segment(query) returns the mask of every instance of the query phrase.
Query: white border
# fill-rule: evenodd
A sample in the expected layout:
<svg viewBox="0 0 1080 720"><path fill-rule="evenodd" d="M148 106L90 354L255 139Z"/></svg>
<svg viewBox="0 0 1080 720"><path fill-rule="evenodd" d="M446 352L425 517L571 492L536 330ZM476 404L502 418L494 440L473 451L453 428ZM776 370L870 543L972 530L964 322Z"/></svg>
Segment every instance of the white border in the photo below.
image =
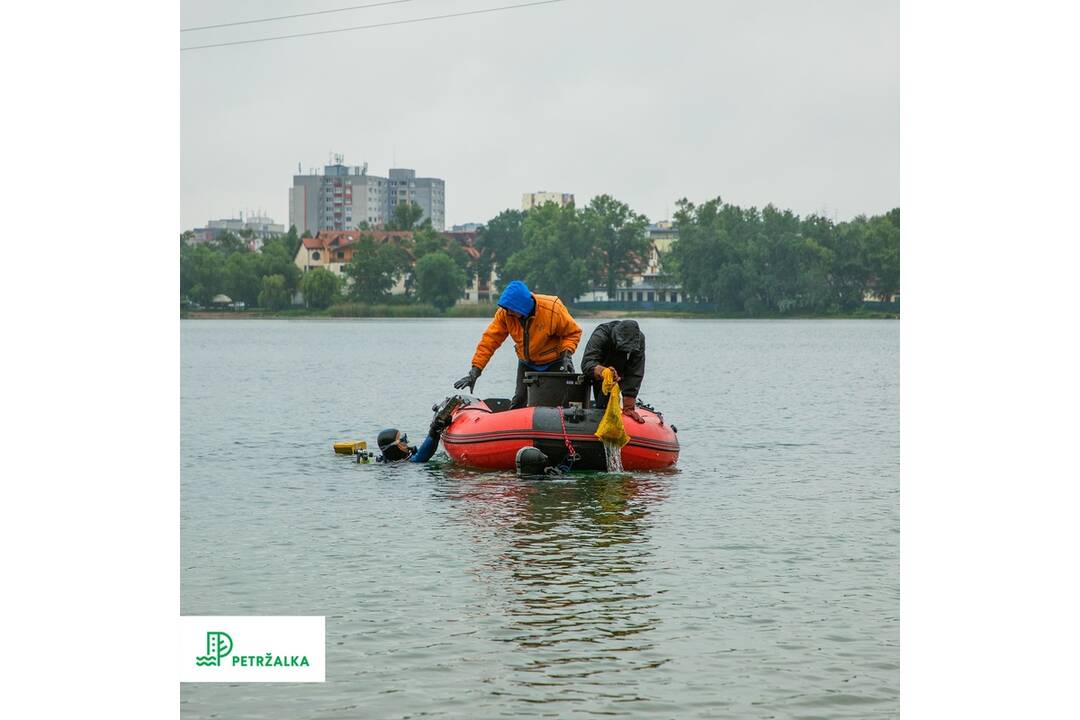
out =
<svg viewBox="0 0 1080 720"><path fill-rule="evenodd" d="M1064 717L1075 714L1076 593L1074 589L1078 476L1074 451L1078 430L1075 289L1078 270L1077 191L1077 12L1071 3L905 2L902 15L902 234L901 445L901 658L902 714L912 718Z"/></svg>
<svg viewBox="0 0 1080 720"><path fill-rule="evenodd" d="M178 540L179 428L177 287L178 163L178 6L122 0L103 4L67 1L5 6L5 41L0 46L4 71L3 190L5 226L3 457L4 493L0 522L4 552L4 644L0 714L5 717L174 717L179 711L179 689L173 660L179 604Z"/></svg>
<svg viewBox="0 0 1080 720"><path fill-rule="evenodd" d="M1077 382L1075 291L1077 272L1077 139L1075 5L1066 3L919 2L903 4L903 49L902 592L902 706L907 717L1059 717L1072 709L1077 630L1075 593ZM176 234L178 162L177 6L126 0L105 5L69 2L7 7L8 38L0 48L5 70L4 196L7 222L5 304L5 492L2 514L7 618L3 663L5 715L81 716L106 707L111 718L175 716L179 691L172 662L135 662L108 642L119 627L144 651L174 648L178 598L178 348L175 244L158 242ZM85 181L66 185L63 208L48 192L52 167L79 169ZM134 154L153 167L154 182L130 184ZM127 662L122 687L112 680L117 662ZM127 187L122 207L114 201L117 186Z"/></svg>

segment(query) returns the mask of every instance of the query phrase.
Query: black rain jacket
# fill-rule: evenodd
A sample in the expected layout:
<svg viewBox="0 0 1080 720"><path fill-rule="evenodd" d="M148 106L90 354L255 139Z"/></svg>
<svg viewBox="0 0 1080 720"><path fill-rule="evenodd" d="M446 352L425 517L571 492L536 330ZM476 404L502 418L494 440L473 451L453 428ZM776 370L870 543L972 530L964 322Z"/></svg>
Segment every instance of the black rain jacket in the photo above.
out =
<svg viewBox="0 0 1080 720"><path fill-rule="evenodd" d="M582 372L595 381L592 370L598 365L613 367L621 378L619 385L622 396L637 397L644 376L645 364L645 340L635 321L620 321L616 320L597 326L589 338L582 361Z"/></svg>

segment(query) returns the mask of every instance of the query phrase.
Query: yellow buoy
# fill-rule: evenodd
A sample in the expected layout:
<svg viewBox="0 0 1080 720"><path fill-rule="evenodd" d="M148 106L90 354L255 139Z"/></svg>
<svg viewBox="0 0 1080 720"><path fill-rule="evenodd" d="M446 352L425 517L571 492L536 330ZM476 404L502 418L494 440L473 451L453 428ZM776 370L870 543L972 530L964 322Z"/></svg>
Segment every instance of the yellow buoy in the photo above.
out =
<svg viewBox="0 0 1080 720"><path fill-rule="evenodd" d="M367 446L366 441L341 441L333 443L333 449L336 454L351 455L355 455L361 451L366 450Z"/></svg>

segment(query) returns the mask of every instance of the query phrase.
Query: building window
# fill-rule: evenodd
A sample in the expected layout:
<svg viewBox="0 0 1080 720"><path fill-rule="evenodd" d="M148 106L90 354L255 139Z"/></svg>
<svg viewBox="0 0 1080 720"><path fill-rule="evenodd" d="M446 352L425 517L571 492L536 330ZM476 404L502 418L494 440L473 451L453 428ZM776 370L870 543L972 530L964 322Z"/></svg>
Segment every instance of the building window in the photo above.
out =
<svg viewBox="0 0 1080 720"><path fill-rule="evenodd" d="M338 251L336 254L337 259L341 259L344 258L344 252L342 251Z"/></svg>
<svg viewBox="0 0 1080 720"><path fill-rule="evenodd" d="M643 293L641 291L637 291L639 292L636 292L636 299L638 302L642 302L643 297Z"/></svg>
<svg viewBox="0 0 1080 720"><path fill-rule="evenodd" d="M311 256L313 260L319 260L321 256L319 250L318 252L317 250L312 252Z"/></svg>
<svg viewBox="0 0 1080 720"><path fill-rule="evenodd" d="M648 292L647 295L647 301L649 302L653 302L654 300L654 293L652 292Z"/></svg>

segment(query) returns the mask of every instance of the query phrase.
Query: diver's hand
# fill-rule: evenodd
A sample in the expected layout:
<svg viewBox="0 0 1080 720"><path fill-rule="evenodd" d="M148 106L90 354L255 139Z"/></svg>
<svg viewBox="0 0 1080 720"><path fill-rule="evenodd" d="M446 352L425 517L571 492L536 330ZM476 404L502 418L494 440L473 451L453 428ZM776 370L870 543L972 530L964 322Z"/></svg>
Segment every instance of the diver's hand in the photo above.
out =
<svg viewBox="0 0 1080 720"><path fill-rule="evenodd" d="M467 375L454 383L454 388L460 390L467 387L471 395L477 379L481 373L481 369L474 366L470 368L470 369Z"/></svg>
<svg viewBox="0 0 1080 720"><path fill-rule="evenodd" d="M644 424L645 422L644 418L637 412L635 407L636 403L636 398L627 396L623 396L622 401L622 413L639 423Z"/></svg>

